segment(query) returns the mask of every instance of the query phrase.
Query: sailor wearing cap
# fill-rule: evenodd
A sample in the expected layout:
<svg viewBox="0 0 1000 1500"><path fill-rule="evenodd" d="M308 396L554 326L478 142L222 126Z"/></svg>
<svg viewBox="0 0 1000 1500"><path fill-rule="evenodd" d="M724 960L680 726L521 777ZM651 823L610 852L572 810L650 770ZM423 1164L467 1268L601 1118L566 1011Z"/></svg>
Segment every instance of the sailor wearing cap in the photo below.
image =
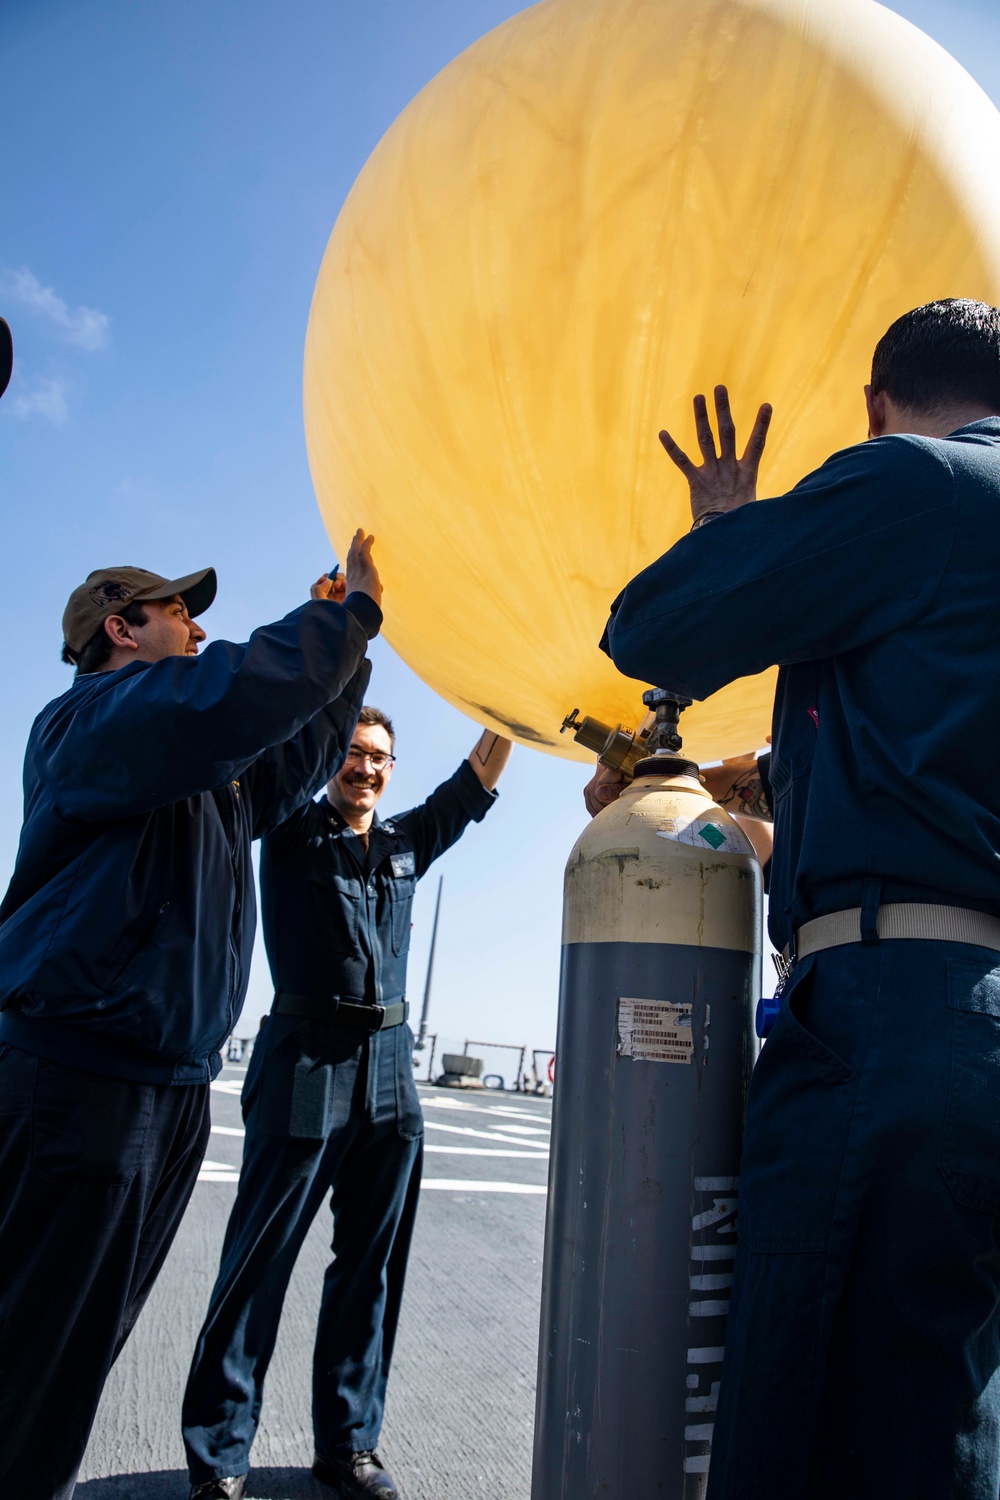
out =
<svg viewBox="0 0 1000 1500"><path fill-rule="evenodd" d="M366 644L381 628L380 585L368 538L358 531L347 560L345 581L320 580L309 601L241 646L219 640L198 655L205 633L195 621L216 595L214 569L171 580L130 566L97 570L72 594L64 616L64 658L78 666L72 687L40 712L29 737L24 770L24 821L14 874L0 910L0 1493L15 1500L62 1500L71 1495L104 1381L159 1272L196 1179L209 1131L209 1085L244 999L256 922L249 841L283 822L336 772L350 743L370 671Z"/></svg>

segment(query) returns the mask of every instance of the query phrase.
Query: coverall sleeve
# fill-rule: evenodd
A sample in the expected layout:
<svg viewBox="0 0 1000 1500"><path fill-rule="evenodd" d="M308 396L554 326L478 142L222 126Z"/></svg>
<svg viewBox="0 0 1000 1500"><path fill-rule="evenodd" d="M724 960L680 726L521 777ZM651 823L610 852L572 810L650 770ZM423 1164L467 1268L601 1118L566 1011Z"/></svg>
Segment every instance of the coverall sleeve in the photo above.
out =
<svg viewBox="0 0 1000 1500"><path fill-rule="evenodd" d="M458 840L470 822L480 822L497 799L498 794L483 787L468 762L464 760L454 775L437 787L423 804L392 820L394 824L403 829L412 843L417 878L423 876L434 861Z"/></svg>
<svg viewBox="0 0 1000 1500"><path fill-rule="evenodd" d="M140 814L216 788L239 777L248 764L271 747L289 741L325 707L341 697L365 657L369 635L378 633L382 612L367 596L351 595L344 604L310 600L278 622L257 629L245 645L214 641L199 657L171 657L125 675L109 674L108 686L66 720L54 719L40 748L42 762L58 811L65 817L88 821L105 821Z"/></svg>
<svg viewBox="0 0 1000 1500"><path fill-rule="evenodd" d="M252 814L252 837L257 838L269 833L283 823L329 781L341 766L353 733L371 674L371 663L364 660L340 697L325 706L290 739L267 750L245 770L241 780L249 789Z"/></svg>
<svg viewBox="0 0 1000 1500"><path fill-rule="evenodd" d="M768 807L773 812L773 795L770 777L771 759L771 752L767 751L757 757L757 769L764 797Z"/></svg>
<svg viewBox="0 0 1000 1500"><path fill-rule="evenodd" d="M741 676L855 649L918 618L928 608L947 564L959 510L950 465L933 444L915 437L891 436L838 452L784 497L746 505L687 535L633 580L615 600L601 645L623 674L701 700Z"/></svg>

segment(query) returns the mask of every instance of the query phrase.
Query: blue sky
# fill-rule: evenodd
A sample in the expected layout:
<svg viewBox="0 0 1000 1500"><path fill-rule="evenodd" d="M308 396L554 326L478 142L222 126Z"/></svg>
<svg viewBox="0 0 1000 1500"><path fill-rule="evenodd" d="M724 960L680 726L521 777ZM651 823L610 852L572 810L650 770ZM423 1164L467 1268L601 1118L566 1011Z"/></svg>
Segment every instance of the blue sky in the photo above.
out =
<svg viewBox="0 0 1000 1500"><path fill-rule="evenodd" d="M116 0L5 0L0 10L7 148L0 163L0 309L14 329L17 366L0 411L0 622L6 642L0 766L0 881L10 875L20 822L20 766L26 736L37 709L69 684L58 658L61 614L69 591L95 566L124 561L176 575L210 563L220 571L220 598L204 621L211 635L238 639L295 605L331 556L309 481L301 419L301 353L314 279L338 209L374 144L415 92L457 52L522 7L492 0ZM582 824L583 768L518 748L491 816L440 862L445 888L432 1024L445 1035L549 1046L555 1037L562 866ZM427 690L385 645L375 645L372 697L397 721L399 765L384 808L397 811L421 799L468 752L477 728ZM1000 102L1000 6L963 0L902 0L892 7L935 37ZM410 998L419 1000L436 882L432 873L417 895ZM252 979L245 1026L250 1029L271 998L262 952ZM433 588L448 588L447 545Z"/></svg>

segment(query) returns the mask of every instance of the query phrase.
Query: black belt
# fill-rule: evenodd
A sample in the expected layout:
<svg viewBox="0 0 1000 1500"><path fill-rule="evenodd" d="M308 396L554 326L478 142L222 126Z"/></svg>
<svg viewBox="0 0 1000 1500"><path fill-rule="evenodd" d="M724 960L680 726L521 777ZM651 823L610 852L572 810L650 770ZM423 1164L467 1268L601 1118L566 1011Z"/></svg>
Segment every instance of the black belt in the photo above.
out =
<svg viewBox="0 0 1000 1500"><path fill-rule="evenodd" d="M301 1017L320 1021L342 1023L372 1033L400 1025L407 1020L409 1012L408 1002L400 1001L385 1006L354 1003L339 999L335 996L322 997L299 994L280 990L276 995L272 1013Z"/></svg>

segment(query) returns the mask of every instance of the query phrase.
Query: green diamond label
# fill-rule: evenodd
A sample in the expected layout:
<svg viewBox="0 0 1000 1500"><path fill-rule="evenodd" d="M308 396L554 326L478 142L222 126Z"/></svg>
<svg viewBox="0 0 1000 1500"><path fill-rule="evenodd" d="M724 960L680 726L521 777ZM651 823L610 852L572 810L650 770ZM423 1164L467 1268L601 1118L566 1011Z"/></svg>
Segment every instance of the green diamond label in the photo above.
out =
<svg viewBox="0 0 1000 1500"><path fill-rule="evenodd" d="M719 849L726 841L726 834L714 824L705 824L699 830L700 837L706 841L714 849Z"/></svg>

